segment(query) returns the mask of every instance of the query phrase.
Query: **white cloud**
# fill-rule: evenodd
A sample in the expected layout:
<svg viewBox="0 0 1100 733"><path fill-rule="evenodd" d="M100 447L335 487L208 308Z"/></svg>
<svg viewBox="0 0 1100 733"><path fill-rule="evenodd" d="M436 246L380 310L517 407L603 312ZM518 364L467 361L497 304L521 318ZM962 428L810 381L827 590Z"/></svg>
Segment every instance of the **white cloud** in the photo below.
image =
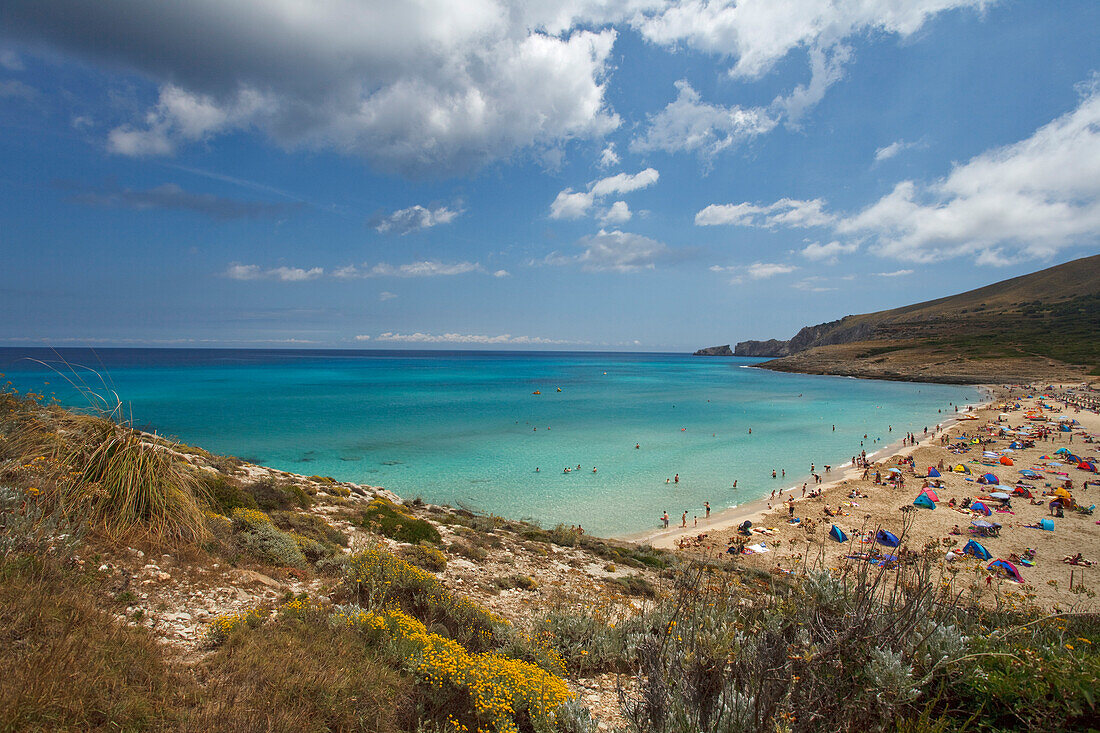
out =
<svg viewBox="0 0 1100 733"><path fill-rule="evenodd" d="M43 3L20 3L5 12L5 32L17 38L129 69L162 84L162 100L148 114L119 129L110 139L111 150L128 155L167 154L182 144L237 130L257 130L284 147L318 149L363 156L381 168L415 176L437 176L465 172L522 150L545 151L577 138L597 139L620 124L604 98L608 65L617 31L590 21L600 15L620 21L628 7L605 8L578 6L578 16L555 9L543 18L520 2L426 0L414 3L338 0L272 3L268 0L197 0L164 8L139 0L70 4L64 13ZM571 25L548 33L536 29L550 20L569 19ZM178 93L182 106L165 105L165 95Z"/></svg>
<svg viewBox="0 0 1100 733"><path fill-rule="evenodd" d="M594 202L594 196L589 192L574 192L570 187L558 193L551 205L550 219L576 219L586 216Z"/></svg>
<svg viewBox="0 0 1100 733"><path fill-rule="evenodd" d="M883 277L896 277L905 276L913 274L914 270L910 269L900 269L895 271L889 272L885 272L875 273L876 276Z"/></svg>
<svg viewBox="0 0 1100 733"><path fill-rule="evenodd" d="M815 242L808 244L805 248L801 250L801 254L808 259L816 261L823 261L829 264L836 264L840 254L850 254L856 252L859 248L859 243L855 242L844 243L835 240L824 244Z"/></svg>
<svg viewBox="0 0 1100 733"><path fill-rule="evenodd" d="M1017 143L988 151L954 167L947 177L926 185L904 180L879 201L837 224L837 232L867 234L874 238L873 252L905 261L928 262L969 255L981 264L1000 265L1052 256L1060 250L1100 240L1100 74L1080 87L1081 99L1078 107L1038 129L1033 135Z"/></svg>
<svg viewBox="0 0 1100 733"><path fill-rule="evenodd" d="M497 278L502 278L509 277L510 273L504 269L493 271L492 275Z"/></svg>
<svg viewBox="0 0 1100 733"><path fill-rule="evenodd" d="M699 95L685 79L675 83L679 95L660 112L650 117L646 135L632 139L631 149L640 152L660 150L667 152L696 152L713 155L725 149L770 131L777 123L763 108L726 107L702 102Z"/></svg>
<svg viewBox="0 0 1100 733"><path fill-rule="evenodd" d="M350 279L380 277L421 277L452 276L475 272L485 272L484 268L479 263L466 261L453 263L447 263L431 260L424 260L395 266L387 263L379 263L372 266L365 265L361 266L350 265L339 268L333 272L333 276L340 279Z"/></svg>
<svg viewBox="0 0 1100 733"><path fill-rule="evenodd" d="M22 60L17 53L9 49L0 50L0 66L10 71L24 71L24 66Z"/></svg>
<svg viewBox="0 0 1100 733"><path fill-rule="evenodd" d="M324 275L324 270L320 267L307 269L282 266L265 270L256 265L249 265L238 263L231 263L224 274L228 278L238 280L276 280L284 282L298 282L316 279Z"/></svg>
<svg viewBox="0 0 1100 733"><path fill-rule="evenodd" d="M782 274L786 274L795 271L797 267L790 265L778 263L765 263L757 262L748 266L746 269L747 274L754 279L767 279Z"/></svg>
<svg viewBox="0 0 1100 733"><path fill-rule="evenodd" d="M606 147L602 150L598 164L600 168L608 168L620 164L620 156L615 152L615 143L608 143Z"/></svg>
<svg viewBox="0 0 1100 733"><path fill-rule="evenodd" d="M407 208L398 210L383 218L374 225L377 232L384 233L394 233L403 235L451 222L462 212L445 207L439 207L432 209L417 205Z"/></svg>
<svg viewBox="0 0 1100 733"><path fill-rule="evenodd" d="M632 217L632 213L625 201L616 201L604 212L600 215L600 221L605 224L617 224L629 221Z"/></svg>
<svg viewBox="0 0 1100 733"><path fill-rule="evenodd" d="M558 265L580 264L584 270L591 272L599 271L632 272L646 269L653 270L658 262L671 261L681 256L665 244L642 235L615 230L609 231L601 229L597 234L583 237L576 244L585 250L579 255L571 256L553 253L542 260L545 264Z"/></svg>
<svg viewBox="0 0 1100 733"><path fill-rule="evenodd" d="M13 80L0 81L0 99L9 98L21 98L27 100L31 100L37 97L38 93L36 89L19 81Z"/></svg>
<svg viewBox="0 0 1100 733"><path fill-rule="evenodd" d="M743 78L760 78L793 49L817 47L823 49L836 45L848 37L861 33L887 33L908 37L921 28L928 19L939 13L956 8L974 7L980 9L993 4L996 0L914 0L898 1L839 0L828 2L813 0L679 0L654 12L637 14L632 23L651 42L666 45L685 44L695 49L737 60L729 71L732 76Z"/></svg>
<svg viewBox="0 0 1100 733"><path fill-rule="evenodd" d="M907 142L902 139L876 149L873 159L877 162L893 158L903 151L925 147L925 144L921 142Z"/></svg>
<svg viewBox="0 0 1100 733"><path fill-rule="evenodd" d="M355 340L360 342L365 341L369 341L372 337L369 335L356 335Z"/></svg>
<svg viewBox="0 0 1100 733"><path fill-rule="evenodd" d="M799 85L786 97L778 97L773 104L786 112L788 121L795 125L808 111L822 100L828 88L843 78L844 65L850 60L852 51L848 45L838 44L829 49L823 49L815 45L810 48L809 54L811 70L811 79L808 85Z"/></svg>
<svg viewBox="0 0 1100 733"><path fill-rule="evenodd" d="M398 296L394 293L387 291L383 291L379 293L379 300L383 302L397 298Z"/></svg>
<svg viewBox="0 0 1100 733"><path fill-rule="evenodd" d="M412 343L440 343L463 344L492 345L541 345L571 343L569 342L538 337L522 336L516 336L509 334L504 334L493 336L474 334L446 333L436 335L431 333L417 332L406 334L391 332L385 332L378 335L375 340L381 342Z"/></svg>
<svg viewBox="0 0 1100 733"><path fill-rule="evenodd" d="M820 284L824 278L816 277L807 277L793 284L792 287L803 291L817 293L834 291L838 288Z"/></svg>
<svg viewBox="0 0 1100 733"><path fill-rule="evenodd" d="M730 225L772 228L778 226L804 228L822 226L835 222L835 216L823 210L825 202L821 199L803 200L785 198L766 206L761 206L748 203L717 205L709 205L695 215L695 224L699 226Z"/></svg>
<svg viewBox="0 0 1100 733"><path fill-rule="evenodd" d="M659 180L659 172L653 168L647 168L636 174L619 173L590 183L587 191L581 192L568 188L560 192L551 204L550 211L550 219L575 219L585 217L601 198L614 194L624 194L651 186ZM614 215L621 216L626 206L625 202L618 202L610 208L617 210ZM615 221L624 221L627 219L619 219ZM623 205L616 209L619 203Z"/></svg>

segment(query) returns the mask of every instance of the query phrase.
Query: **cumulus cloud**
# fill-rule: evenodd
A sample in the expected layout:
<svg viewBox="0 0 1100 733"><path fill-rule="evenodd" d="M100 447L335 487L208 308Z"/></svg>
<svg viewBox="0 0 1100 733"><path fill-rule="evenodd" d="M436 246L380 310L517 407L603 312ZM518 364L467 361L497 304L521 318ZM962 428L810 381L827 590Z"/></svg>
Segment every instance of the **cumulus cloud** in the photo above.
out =
<svg viewBox="0 0 1100 733"><path fill-rule="evenodd" d="M324 275L324 269L319 267L307 269L282 266L265 270L254 264L231 263L224 274L228 278L238 280L272 280L284 282L299 282L317 279Z"/></svg>
<svg viewBox="0 0 1100 733"><path fill-rule="evenodd" d="M814 242L809 244L801 250L801 254L808 259L815 261L823 261L829 264L836 264L840 255L855 253L859 248L859 242L842 242L834 240L824 244Z"/></svg>
<svg viewBox="0 0 1100 733"><path fill-rule="evenodd" d="M925 147L924 143L919 141L915 142L907 142L903 140L898 140L885 146L875 149L874 160L878 162L896 157L898 154L907 150Z"/></svg>
<svg viewBox="0 0 1100 733"><path fill-rule="evenodd" d="M78 184L62 183L61 187L76 189L74 200L85 205L110 208L123 208L141 211L150 210L173 210L193 212L218 220L283 216L300 208L300 204L276 203L243 200L187 191L174 183L164 184L150 189L138 190L110 185L87 187Z"/></svg>
<svg viewBox="0 0 1100 733"><path fill-rule="evenodd" d="M497 278L502 278L509 277L510 273L504 269L500 269L493 272L492 275Z"/></svg>
<svg viewBox="0 0 1100 733"><path fill-rule="evenodd" d="M659 172L653 168L647 168L636 174L619 173L590 183L587 191L575 191L571 188L564 189L557 195L550 208L550 219L575 219L587 216L592 208L601 198L611 195L628 193L651 186L659 180ZM615 214L621 217L626 206L625 202L616 202L612 209L621 203Z"/></svg>
<svg viewBox="0 0 1100 733"><path fill-rule="evenodd" d="M271 3L266 0L199 0L162 7L138 0L105 3L69 1L59 6L30 0L15 0L5 5L3 34L21 42L40 43L89 59L127 67L161 84L161 98L145 115L111 132L108 148L124 155L166 155L181 145L236 130L258 130L283 147L327 150L362 156L380 168L414 176L443 175L465 172L525 149L548 150L577 138L598 138L618 126L620 120L604 100L609 57L618 32L611 28L588 30L594 17L611 13L618 21L627 8L579 8L579 16L555 10L552 16L494 0L428 0L412 3L330 1ZM569 27L544 32L563 18L569 18Z"/></svg>
<svg viewBox="0 0 1100 733"><path fill-rule="evenodd" d="M610 143L602 150L598 165L602 168L608 168L619 164L620 160L620 156L615 152L615 143Z"/></svg>
<svg viewBox="0 0 1100 733"><path fill-rule="evenodd" d="M364 341L368 341L371 339L371 335L367 335L363 334L365 335L357 335L355 336L355 340L360 342Z"/></svg>
<svg viewBox="0 0 1100 733"><path fill-rule="evenodd" d="M699 95L685 79L675 83L679 95L661 111L650 117L645 134L632 140L631 149L637 152L663 151L668 152L696 152L713 155L773 129L777 121L760 107L744 108L737 106L728 107L702 102Z"/></svg>
<svg viewBox="0 0 1100 733"><path fill-rule="evenodd" d="M1100 75L1080 86L1081 100L1076 108L1038 129L1033 135L1017 143L990 150L954 167L946 177L925 186L909 180L898 183L891 192L857 214L836 223L838 233L871 235L875 241L873 252L905 261L926 262L971 255L981 264L1002 265L1025 260L1049 257L1062 249L1100 240Z"/></svg>
<svg viewBox="0 0 1100 733"><path fill-rule="evenodd" d="M423 277L452 276L475 272L485 272L484 268L478 263L465 261L453 263L446 263L433 260L424 260L400 265L394 265L386 263L378 263L372 266L366 265L349 265L339 268L333 272L334 277L341 279L350 279L380 277Z"/></svg>
<svg viewBox="0 0 1100 733"><path fill-rule="evenodd" d="M792 287L803 291L816 293L825 292L837 291L837 287L828 286L822 284L824 278L816 277L808 277L794 283Z"/></svg>
<svg viewBox="0 0 1100 733"><path fill-rule="evenodd" d="M492 336L476 334L447 333L437 334L418 332L405 334L392 332L385 332L378 335L375 340L381 342L412 343L440 343L463 344L492 345L541 345L571 343L564 341L537 337L503 334Z"/></svg>
<svg viewBox="0 0 1100 733"><path fill-rule="evenodd" d="M663 243L642 235L615 230L609 231L601 229L597 234L583 237L576 244L584 250L580 254L571 256L553 252L542 261L547 264L558 265L580 264L583 270L593 272L597 271L630 272L655 269L657 263L672 261L683 257L684 253L678 253Z"/></svg>
<svg viewBox="0 0 1100 733"><path fill-rule="evenodd" d="M432 209L417 205L408 208L397 210L375 222L374 227L379 233L391 233L403 235L451 222L462 212L445 207L439 207Z"/></svg>
<svg viewBox="0 0 1100 733"><path fill-rule="evenodd" d="M883 277L895 277L904 276L908 275L913 274L914 270L910 269L900 269L895 271L889 272L885 272L875 273L876 276Z"/></svg>
<svg viewBox="0 0 1100 733"><path fill-rule="evenodd" d="M383 302L393 299L398 297L395 293L384 291L379 293L379 300Z"/></svg>
<svg viewBox="0 0 1100 733"><path fill-rule="evenodd" d="M0 81L0 98L32 100L37 97L38 93L36 89L19 81L13 80L7 80L5 81Z"/></svg>
<svg viewBox="0 0 1100 733"><path fill-rule="evenodd" d="M632 24L651 42L666 45L683 44L701 51L736 59L729 71L731 76L749 79L760 78L791 51L797 48L827 49L858 33L887 33L907 37L920 29L933 15L958 8L982 8L994 4L995 0L910 0L906 2L847 0L832 2L809 0L680 0L653 11L637 14Z"/></svg>
<svg viewBox="0 0 1100 733"><path fill-rule="evenodd" d="M709 205L695 215L695 225L702 226L729 225L771 228L778 226L802 228L822 226L832 223L836 217L824 210L824 199L803 200L784 198L770 205L762 206L744 202L739 204Z"/></svg>
<svg viewBox="0 0 1100 733"><path fill-rule="evenodd" d="M754 279L767 279L782 274L786 274L795 271L797 267L790 265L779 263L767 263L757 262L748 266L746 269L747 274Z"/></svg>
<svg viewBox="0 0 1100 733"><path fill-rule="evenodd" d="M789 95L778 97L773 104L786 112L788 123L797 124L808 111L823 99L828 88L843 78L844 65L850 60L852 51L848 45L838 44L827 50L817 46L811 47L809 53L811 72L811 78L808 85L798 85Z"/></svg>
<svg viewBox="0 0 1100 733"><path fill-rule="evenodd" d="M632 218L632 213L625 201L616 201L605 211L600 216L600 221L605 224L615 224L627 222Z"/></svg>

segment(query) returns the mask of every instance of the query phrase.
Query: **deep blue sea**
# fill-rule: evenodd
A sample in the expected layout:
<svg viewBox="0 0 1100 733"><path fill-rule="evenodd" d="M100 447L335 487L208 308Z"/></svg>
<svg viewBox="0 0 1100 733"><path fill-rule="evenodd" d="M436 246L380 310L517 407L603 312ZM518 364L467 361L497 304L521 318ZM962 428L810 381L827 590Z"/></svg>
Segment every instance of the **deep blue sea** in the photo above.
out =
<svg viewBox="0 0 1100 733"><path fill-rule="evenodd" d="M135 425L222 453L296 473L326 475L390 489L403 496L552 524L581 524L589 533L620 536L656 528L659 514L703 516L703 501L709 501L716 512L806 480L811 463L841 465L863 447L870 453L943 420L954 405L980 401L976 388L781 374L748 367L761 360L646 353L238 350L200 349L32 349L0 348L0 370L16 389L42 391L73 407L88 404L67 382L74 372L57 363L58 374L25 358L73 364L86 382L104 392L99 376L129 404ZM771 479L771 470L786 471L786 479Z"/></svg>

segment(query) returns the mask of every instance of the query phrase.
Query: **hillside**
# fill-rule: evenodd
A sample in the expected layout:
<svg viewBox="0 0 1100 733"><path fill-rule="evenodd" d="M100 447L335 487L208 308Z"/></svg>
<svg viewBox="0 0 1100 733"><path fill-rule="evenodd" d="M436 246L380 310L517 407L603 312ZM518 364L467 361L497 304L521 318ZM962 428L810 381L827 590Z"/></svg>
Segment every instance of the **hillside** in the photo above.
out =
<svg viewBox="0 0 1100 733"><path fill-rule="evenodd" d="M1095 255L956 295L875 313L847 316L839 320L806 327L788 341L747 341L738 343L734 352L741 356L771 356L780 358L759 365L773 370L886 378L952 382L1015 381L1052 377L1079 379L1086 374L1100 374L1100 342L1095 338L1100 329L1100 255Z"/></svg>

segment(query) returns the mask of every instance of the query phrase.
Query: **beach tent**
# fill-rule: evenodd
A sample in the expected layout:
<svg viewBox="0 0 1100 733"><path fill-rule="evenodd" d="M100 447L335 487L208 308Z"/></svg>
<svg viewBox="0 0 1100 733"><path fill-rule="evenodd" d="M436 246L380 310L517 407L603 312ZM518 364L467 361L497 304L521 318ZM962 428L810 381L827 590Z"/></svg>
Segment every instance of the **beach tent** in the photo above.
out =
<svg viewBox="0 0 1100 733"><path fill-rule="evenodd" d="M1003 575L1016 582L1020 583L1024 582L1015 566L1011 563L1002 559L998 559L988 565L987 569L997 574Z"/></svg>
<svg viewBox="0 0 1100 733"><path fill-rule="evenodd" d="M941 473L934 467L929 467L927 475L929 477L941 477Z"/></svg>
<svg viewBox="0 0 1100 733"><path fill-rule="evenodd" d="M962 551L964 554L968 554L983 560L988 560L993 556L989 552L983 545L972 539L964 547Z"/></svg>
<svg viewBox="0 0 1100 733"><path fill-rule="evenodd" d="M1048 531L1054 531L1054 523L1052 519L1048 518L1042 518L1039 523L1039 528Z"/></svg>
<svg viewBox="0 0 1100 733"><path fill-rule="evenodd" d="M898 547L900 544L900 540L896 535L884 530L879 530L876 535L875 540L880 544L890 547Z"/></svg>
<svg viewBox="0 0 1100 733"><path fill-rule="evenodd" d="M930 488L926 488L922 493L928 496L933 502L937 502L940 500L936 492Z"/></svg>
<svg viewBox="0 0 1100 733"><path fill-rule="evenodd" d="M1018 441L1016 442L1011 443L1009 447L1013 449L1021 449L1025 448L1024 444Z"/></svg>
<svg viewBox="0 0 1100 733"><path fill-rule="evenodd" d="M1068 454L1069 450L1067 448L1063 447L1055 451L1055 454Z"/></svg>
<svg viewBox="0 0 1100 733"><path fill-rule="evenodd" d="M828 534L830 538L838 542L844 542L848 540L848 537L837 525L833 524Z"/></svg>
<svg viewBox="0 0 1100 733"><path fill-rule="evenodd" d="M966 466L962 464L957 464L953 470L956 473L965 474L969 475L971 473L970 469Z"/></svg>
<svg viewBox="0 0 1100 733"><path fill-rule="evenodd" d="M999 480L998 477L991 473L987 473L980 477L979 483L992 484L999 484Z"/></svg>
<svg viewBox="0 0 1100 733"><path fill-rule="evenodd" d="M1024 487L1016 487L1011 494L1022 497L1029 498L1033 497L1030 490Z"/></svg>
<svg viewBox="0 0 1100 733"><path fill-rule="evenodd" d="M990 516L992 512L985 504L979 501L976 501L971 504L969 508L972 511L982 514L986 516Z"/></svg>
<svg viewBox="0 0 1100 733"><path fill-rule="evenodd" d="M914 500L913 504L916 506L933 509L935 509L935 503L925 494L923 493Z"/></svg>
<svg viewBox="0 0 1100 733"><path fill-rule="evenodd" d="M1008 466L1015 465L1012 459L1006 456L1002 456L999 460L1000 464Z"/></svg>
<svg viewBox="0 0 1100 733"><path fill-rule="evenodd" d="M1078 469L1093 472L1097 471L1095 463L1090 462L1086 461L1082 461L1077 465Z"/></svg>
<svg viewBox="0 0 1100 733"><path fill-rule="evenodd" d="M1063 487L1058 487L1053 490L1052 494L1060 498L1065 499L1072 499L1072 496L1068 490Z"/></svg>
<svg viewBox="0 0 1100 733"><path fill-rule="evenodd" d="M752 524L751 520L746 520L740 524L738 528L739 533L746 535L749 535Z"/></svg>

